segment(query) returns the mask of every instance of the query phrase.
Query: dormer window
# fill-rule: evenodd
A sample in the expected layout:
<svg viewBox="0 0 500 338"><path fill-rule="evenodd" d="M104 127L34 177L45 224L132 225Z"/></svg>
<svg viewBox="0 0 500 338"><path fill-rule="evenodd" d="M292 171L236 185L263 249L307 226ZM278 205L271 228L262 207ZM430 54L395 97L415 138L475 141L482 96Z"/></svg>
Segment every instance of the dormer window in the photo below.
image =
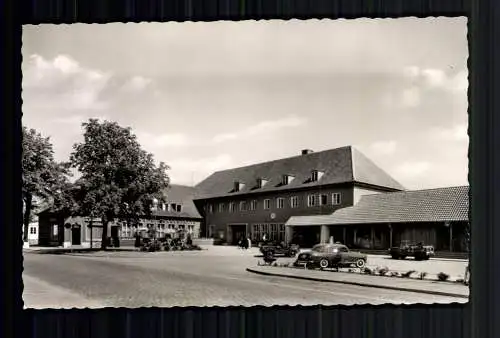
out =
<svg viewBox="0 0 500 338"><path fill-rule="evenodd" d="M265 185L268 181L266 179L260 178L258 179L257 180L257 187L260 188L264 187Z"/></svg>
<svg viewBox="0 0 500 338"><path fill-rule="evenodd" d="M242 190L244 186L244 183L242 183L237 181L235 182L234 183L234 187L233 191L235 192L238 192Z"/></svg>
<svg viewBox="0 0 500 338"><path fill-rule="evenodd" d="M291 183L291 182L294 178L293 176L289 175L283 175L282 178L282 185L287 185Z"/></svg>
<svg viewBox="0 0 500 338"><path fill-rule="evenodd" d="M314 182L319 181L324 173L320 171L316 170L313 170L311 174L311 181Z"/></svg>
<svg viewBox="0 0 500 338"><path fill-rule="evenodd" d="M169 204L171 205L166 205L168 206L167 211L174 212L181 212L182 208L181 204L173 203Z"/></svg>

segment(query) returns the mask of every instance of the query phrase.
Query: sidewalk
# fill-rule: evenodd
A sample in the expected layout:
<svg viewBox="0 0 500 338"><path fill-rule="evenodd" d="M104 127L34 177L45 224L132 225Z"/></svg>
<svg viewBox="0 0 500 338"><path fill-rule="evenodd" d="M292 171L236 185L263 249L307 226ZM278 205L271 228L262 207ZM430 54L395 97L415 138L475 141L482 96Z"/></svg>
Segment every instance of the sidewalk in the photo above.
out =
<svg viewBox="0 0 500 338"><path fill-rule="evenodd" d="M23 281L24 287L23 294L24 308L40 309L49 308L56 308L54 309L64 308L68 309L73 308L101 308L106 306L96 301L90 300L80 295L65 289L47 283L39 279L27 275L23 273Z"/></svg>
<svg viewBox="0 0 500 338"><path fill-rule="evenodd" d="M291 268L266 266L257 266L255 267L247 268L247 271L258 274L278 277L291 278L315 281L347 284L361 286L422 293L461 298L469 298L469 287L462 284L414 279L409 279L394 277L374 276L357 273L349 273Z"/></svg>

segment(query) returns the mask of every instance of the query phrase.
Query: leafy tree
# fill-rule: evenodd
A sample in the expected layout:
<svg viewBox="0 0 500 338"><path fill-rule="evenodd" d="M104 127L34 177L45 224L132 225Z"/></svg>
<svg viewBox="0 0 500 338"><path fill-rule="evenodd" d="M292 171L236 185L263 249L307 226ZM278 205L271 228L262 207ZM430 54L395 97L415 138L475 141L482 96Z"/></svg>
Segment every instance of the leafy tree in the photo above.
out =
<svg viewBox="0 0 500 338"><path fill-rule="evenodd" d="M23 223L24 229L23 241L27 241L28 235L28 229L34 207L34 199L39 198L43 200L60 200L59 194L62 188L68 184L68 176L70 176L69 165L65 163L58 163L54 160L53 151L53 147L48 137L44 137L34 129L29 129L23 125L22 132L22 196L24 207Z"/></svg>
<svg viewBox="0 0 500 338"><path fill-rule="evenodd" d="M82 215L100 217L103 225L101 248L106 250L109 223L118 220L136 220L141 216L150 217L153 199L163 200L162 191L168 186L169 180L167 173L168 168L163 162L156 166L152 154L148 153L142 149L131 129L122 127L114 122L106 121L100 122L96 119L91 119L87 122L82 124L84 131L84 141L74 145L74 150L69 158L73 167L77 168L82 175L79 184L77 199L79 211Z"/></svg>

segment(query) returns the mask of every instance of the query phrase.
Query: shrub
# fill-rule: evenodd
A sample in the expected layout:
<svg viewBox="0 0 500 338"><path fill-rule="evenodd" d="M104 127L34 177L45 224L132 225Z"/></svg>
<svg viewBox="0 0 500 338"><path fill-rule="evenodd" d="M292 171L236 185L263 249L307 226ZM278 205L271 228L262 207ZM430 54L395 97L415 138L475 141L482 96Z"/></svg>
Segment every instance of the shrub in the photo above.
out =
<svg viewBox="0 0 500 338"><path fill-rule="evenodd" d="M399 273L395 271L391 272L390 271L390 276L393 277L399 277Z"/></svg>
<svg viewBox="0 0 500 338"><path fill-rule="evenodd" d="M422 272L419 274L419 278L422 280L424 280L427 275L427 272Z"/></svg>
<svg viewBox="0 0 500 338"><path fill-rule="evenodd" d="M386 267L382 268L378 270L379 275L384 276L385 276L389 273L389 269Z"/></svg>
<svg viewBox="0 0 500 338"><path fill-rule="evenodd" d="M443 272L441 272L437 275L438 279L438 280L442 281L446 281L448 280L450 276L447 274Z"/></svg>
<svg viewBox="0 0 500 338"><path fill-rule="evenodd" d="M284 262L283 267L289 267L290 265L290 263L285 263Z"/></svg>
<svg viewBox="0 0 500 338"><path fill-rule="evenodd" d="M277 261L276 263L275 261L272 265L272 266L277 267L278 265Z"/></svg>
<svg viewBox="0 0 500 338"><path fill-rule="evenodd" d="M402 274L401 273L401 277L406 278L410 278L411 275L416 272L415 270L411 270L409 271Z"/></svg>
<svg viewBox="0 0 500 338"><path fill-rule="evenodd" d="M457 283L465 284L465 280L461 278L457 279L454 281Z"/></svg>
<svg viewBox="0 0 500 338"><path fill-rule="evenodd" d="M369 275L373 274L373 272L370 268L366 267L365 267L363 271L363 273L367 274L371 274Z"/></svg>

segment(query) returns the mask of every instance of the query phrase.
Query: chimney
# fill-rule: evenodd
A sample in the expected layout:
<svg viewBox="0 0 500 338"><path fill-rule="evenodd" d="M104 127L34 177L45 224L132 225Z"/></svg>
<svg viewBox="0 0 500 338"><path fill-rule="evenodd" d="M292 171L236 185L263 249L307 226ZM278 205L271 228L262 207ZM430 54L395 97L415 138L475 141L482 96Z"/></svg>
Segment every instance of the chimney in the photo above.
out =
<svg viewBox="0 0 500 338"><path fill-rule="evenodd" d="M302 155L305 155L313 153L313 150L309 149L303 149L301 152Z"/></svg>

